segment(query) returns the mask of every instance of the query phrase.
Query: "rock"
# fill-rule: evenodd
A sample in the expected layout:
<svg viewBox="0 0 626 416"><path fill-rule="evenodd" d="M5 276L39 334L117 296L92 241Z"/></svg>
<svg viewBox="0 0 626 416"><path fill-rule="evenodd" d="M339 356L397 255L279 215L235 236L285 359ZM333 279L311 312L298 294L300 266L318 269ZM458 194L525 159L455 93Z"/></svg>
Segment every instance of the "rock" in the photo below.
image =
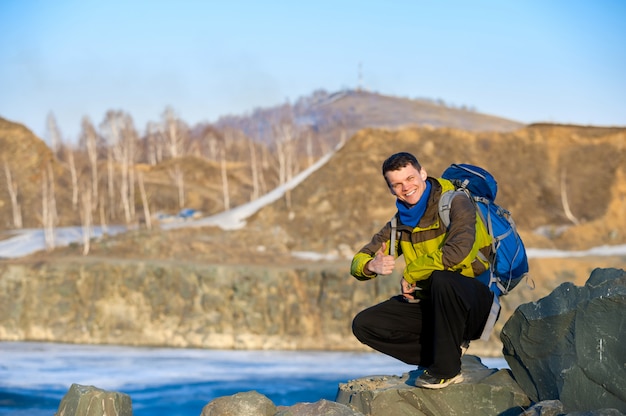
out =
<svg viewBox="0 0 626 416"><path fill-rule="evenodd" d="M353 410L349 407L343 404L338 403L326 400L321 400L314 403L298 403L292 406L280 409L278 413L274 416L363 416L362 413Z"/></svg>
<svg viewBox="0 0 626 416"><path fill-rule="evenodd" d="M565 409L562 403L558 400L547 400L535 404L519 415L522 416L559 416L565 414Z"/></svg>
<svg viewBox="0 0 626 416"><path fill-rule="evenodd" d="M504 355L518 383L533 401L560 400L568 412L614 408L626 412L626 313L626 271L618 269L595 269L583 287L577 287L570 283L561 284L550 295L535 302L521 305L503 327L501 338L504 345Z"/></svg>
<svg viewBox="0 0 626 416"><path fill-rule="evenodd" d="M522 416L623 416L623 413L615 409L602 409L590 411L568 413L567 414L563 403L558 400L547 400L535 404L519 415Z"/></svg>
<svg viewBox="0 0 626 416"><path fill-rule="evenodd" d="M373 416L394 415L418 415L422 414L448 416L463 415L472 416L480 414L518 415L522 409L530 405L530 400L513 379L509 371L490 369L484 366L478 357L466 354L462 360L462 371L466 381L460 384L451 385L442 390L431 390L414 387L415 380L422 371L412 371L401 376L373 376L350 381L339 385L336 401L364 414Z"/></svg>
<svg viewBox="0 0 626 416"><path fill-rule="evenodd" d="M273 416L277 413L277 408L271 400L265 396L255 391L250 391L235 394L231 396L226 396L217 398L208 403L202 410L201 416Z"/></svg>
<svg viewBox="0 0 626 416"><path fill-rule="evenodd" d="M60 403L56 416L132 416L132 406L130 396L123 393L105 391L93 386L85 386L76 384L72 384L68 392L63 398Z"/></svg>

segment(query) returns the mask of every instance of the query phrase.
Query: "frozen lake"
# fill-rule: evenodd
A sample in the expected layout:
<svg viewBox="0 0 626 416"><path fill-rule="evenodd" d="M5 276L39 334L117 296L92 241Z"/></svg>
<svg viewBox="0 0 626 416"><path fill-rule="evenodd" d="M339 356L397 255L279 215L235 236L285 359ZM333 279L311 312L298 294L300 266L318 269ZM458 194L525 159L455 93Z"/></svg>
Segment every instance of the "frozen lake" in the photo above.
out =
<svg viewBox="0 0 626 416"><path fill-rule="evenodd" d="M204 406L213 399L245 391L255 390L267 396L277 405L290 405L300 402L313 402L323 399L334 400L339 383L370 375L401 375L416 368L378 353L325 352L309 351L231 351L194 349L146 348L60 344L46 343L0 342L0 415L52 416L72 383L92 385L102 389L122 392L131 396L134 416L199 416ZM482 359L486 366L494 368L508 367L504 359Z"/></svg>

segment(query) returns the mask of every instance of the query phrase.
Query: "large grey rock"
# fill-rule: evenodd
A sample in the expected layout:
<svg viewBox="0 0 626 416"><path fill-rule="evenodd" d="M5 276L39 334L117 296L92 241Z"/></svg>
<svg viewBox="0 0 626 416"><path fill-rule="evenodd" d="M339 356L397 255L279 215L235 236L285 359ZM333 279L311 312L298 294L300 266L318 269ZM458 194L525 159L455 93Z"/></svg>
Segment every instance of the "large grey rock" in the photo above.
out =
<svg viewBox="0 0 626 416"><path fill-rule="evenodd" d="M395 376L375 376L363 378L340 384L336 400L365 415L378 416L426 415L435 416L473 416L481 414L488 415L516 416L532 402L512 378L508 370L487 369L478 358L467 354L462 360L462 371L466 381L438 390L431 390L414 387L415 380L422 372L417 370L405 374L401 377Z"/></svg>
<svg viewBox="0 0 626 416"><path fill-rule="evenodd" d="M567 413L564 404L558 400L547 400L535 404L519 415L522 416L624 416L623 413L616 409L602 409L587 411Z"/></svg>
<svg viewBox="0 0 626 416"><path fill-rule="evenodd" d="M237 393L231 396L226 396L217 398L208 403L202 410L201 416L273 416L277 413L277 408L273 402L265 396L255 391L249 391L247 392Z"/></svg>
<svg viewBox="0 0 626 416"><path fill-rule="evenodd" d="M363 416L362 413L356 411L343 404L338 403L326 400L320 400L314 403L298 403L292 406L280 409L275 416Z"/></svg>
<svg viewBox="0 0 626 416"><path fill-rule="evenodd" d="M87 386L76 384L72 384L68 392L63 398L60 403L56 416L132 416L132 406L130 396L123 393L106 391L93 386Z"/></svg>
<svg viewBox="0 0 626 416"><path fill-rule="evenodd" d="M519 415L522 416L559 416L565 414L565 409L563 404L558 400L547 400L535 404Z"/></svg>
<svg viewBox="0 0 626 416"><path fill-rule="evenodd" d="M611 408L626 412L626 271L618 269L595 269L583 288L564 282L549 295L536 302L521 305L503 327L501 335L504 355L517 381L533 401L560 400L568 411L588 411Z"/></svg>

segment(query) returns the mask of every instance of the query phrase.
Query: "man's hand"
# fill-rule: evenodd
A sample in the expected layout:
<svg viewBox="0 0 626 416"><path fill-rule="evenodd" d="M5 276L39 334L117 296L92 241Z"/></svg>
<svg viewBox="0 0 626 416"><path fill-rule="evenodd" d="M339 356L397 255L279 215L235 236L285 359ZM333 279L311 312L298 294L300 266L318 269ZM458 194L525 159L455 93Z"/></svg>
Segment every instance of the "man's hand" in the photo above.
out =
<svg viewBox="0 0 626 416"><path fill-rule="evenodd" d="M403 277L401 280L401 292L403 296L407 299L411 300L415 300L414 292L416 285L412 284L407 281Z"/></svg>
<svg viewBox="0 0 626 416"><path fill-rule="evenodd" d="M395 267L395 261L394 256L385 254L386 248L386 243L383 243L380 249L375 253L375 257L370 261L365 266L368 271L380 275L386 275L391 274Z"/></svg>

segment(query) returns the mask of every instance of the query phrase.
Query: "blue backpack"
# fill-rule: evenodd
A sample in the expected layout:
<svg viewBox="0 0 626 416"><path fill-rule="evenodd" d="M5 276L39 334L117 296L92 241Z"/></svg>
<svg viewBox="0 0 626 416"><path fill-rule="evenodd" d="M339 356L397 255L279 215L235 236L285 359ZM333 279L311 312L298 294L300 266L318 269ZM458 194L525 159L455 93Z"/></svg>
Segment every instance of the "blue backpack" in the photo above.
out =
<svg viewBox="0 0 626 416"><path fill-rule="evenodd" d="M515 287L528 273L528 259L524 245L517 231L511 213L494 202L497 194L497 183L494 177L487 171L479 167L467 164L452 164L442 173L442 178L449 180L454 184L456 190L447 192L442 195L439 206L439 213L442 220L447 227L450 223L449 214L451 201L459 192L467 195L475 202L478 212L492 239L492 256L488 260L491 266L489 271L477 277L491 289L497 296L506 294Z"/></svg>

